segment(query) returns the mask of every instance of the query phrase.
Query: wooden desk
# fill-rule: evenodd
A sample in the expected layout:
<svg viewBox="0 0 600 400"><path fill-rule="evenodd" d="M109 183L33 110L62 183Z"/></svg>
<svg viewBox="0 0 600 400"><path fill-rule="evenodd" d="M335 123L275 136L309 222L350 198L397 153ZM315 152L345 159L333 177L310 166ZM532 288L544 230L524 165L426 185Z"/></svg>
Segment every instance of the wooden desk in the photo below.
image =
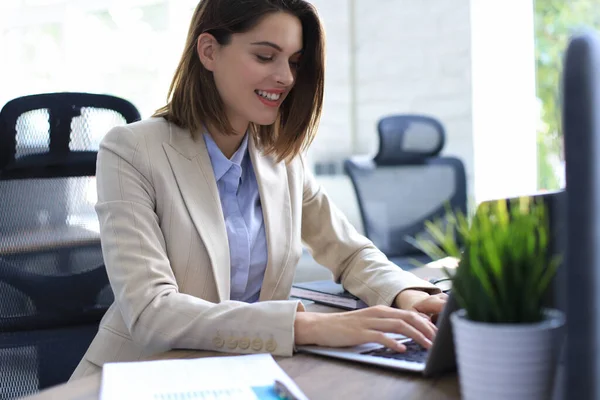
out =
<svg viewBox="0 0 600 400"><path fill-rule="evenodd" d="M342 399L346 400L357 399L412 399L416 400L425 399L437 399L441 400L460 399L457 380L454 374L434 379L425 379L416 374L405 373L338 360L318 357L306 354L297 354L290 358L282 358L276 357L276 361L298 385L309 399ZM98 400L101 374L96 374L79 380L48 389L26 399L28 400ZM192 358L199 352L188 352L182 351L165 353L171 358Z"/></svg>
<svg viewBox="0 0 600 400"><path fill-rule="evenodd" d="M297 384L310 399L342 399L346 400L357 399L437 399L441 400L460 399L459 387L456 374L451 374L438 378L424 378L418 374L390 370L383 368L306 354L297 354L290 358L275 357L276 361ZM98 400L101 377L100 373L79 380L54 387L27 398L27 400ZM177 350L164 353L150 359L175 359L194 358L208 354L223 356L223 353L212 353L189 350ZM439 278L442 274L440 269L430 268L416 270L415 274L422 277ZM339 310L329 307L312 304L307 307L308 311L323 312L334 312Z"/></svg>

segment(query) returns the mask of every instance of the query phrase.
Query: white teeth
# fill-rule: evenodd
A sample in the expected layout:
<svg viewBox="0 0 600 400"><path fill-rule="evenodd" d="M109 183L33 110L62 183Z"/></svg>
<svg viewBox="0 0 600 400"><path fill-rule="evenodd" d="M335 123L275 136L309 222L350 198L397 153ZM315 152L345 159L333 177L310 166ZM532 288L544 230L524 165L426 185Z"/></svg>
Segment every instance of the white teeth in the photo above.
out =
<svg viewBox="0 0 600 400"><path fill-rule="evenodd" d="M254 91L260 96L272 101L276 101L280 99L281 94L269 93L265 91L261 90L256 90L258 91Z"/></svg>

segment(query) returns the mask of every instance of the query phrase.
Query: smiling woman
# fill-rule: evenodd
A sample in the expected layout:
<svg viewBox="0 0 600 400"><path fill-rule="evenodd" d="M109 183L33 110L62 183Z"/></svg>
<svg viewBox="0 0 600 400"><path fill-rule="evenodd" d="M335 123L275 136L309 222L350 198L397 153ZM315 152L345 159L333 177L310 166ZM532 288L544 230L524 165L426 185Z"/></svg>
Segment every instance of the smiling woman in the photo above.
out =
<svg viewBox="0 0 600 400"><path fill-rule="evenodd" d="M155 114L194 132L202 132L205 127L211 132L227 135L244 134L248 128L260 141L267 154L275 155L278 160L290 160L311 143L320 117L323 101L324 77L324 53L323 30L315 9L305 1L246 1L233 3L229 0L202 1L194 12L184 52L171 86L169 103Z"/></svg>
<svg viewBox="0 0 600 400"><path fill-rule="evenodd" d="M111 130L101 142L97 164L98 214L104 259L115 301L102 320L98 333L71 379L95 373L107 362L134 361L166 350L183 348L238 353L269 353L291 357L295 345L310 344L341 346L377 342L400 351L405 348L385 333L405 334L428 348L437 330L428 317L441 311L446 298L437 287L394 265L368 239L358 233L319 186L300 153L313 139L323 103L324 59L323 31L314 7L304 0L202 0L195 11L182 57L171 86L169 103L149 119ZM317 262L331 270L335 280L372 307L348 313L321 315L305 311L301 302L289 298L295 271L305 243Z"/></svg>

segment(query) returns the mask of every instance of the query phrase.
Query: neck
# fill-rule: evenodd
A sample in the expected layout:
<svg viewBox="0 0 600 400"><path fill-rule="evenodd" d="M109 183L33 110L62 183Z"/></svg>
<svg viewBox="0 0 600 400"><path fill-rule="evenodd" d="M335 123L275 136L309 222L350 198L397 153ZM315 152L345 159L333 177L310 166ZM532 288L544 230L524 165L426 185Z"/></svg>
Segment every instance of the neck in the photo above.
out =
<svg viewBox="0 0 600 400"><path fill-rule="evenodd" d="M236 134L230 135L225 135L215 129L211 126L207 126L208 132L223 154L229 159L233 156L240 146L245 134L248 129L249 121L238 118L233 118L231 115L229 118L231 126Z"/></svg>
<svg viewBox="0 0 600 400"><path fill-rule="evenodd" d="M213 139L216 144L224 155L229 159L232 157L239 148L244 138L244 134L227 135L219 134L213 134L209 129L209 133Z"/></svg>

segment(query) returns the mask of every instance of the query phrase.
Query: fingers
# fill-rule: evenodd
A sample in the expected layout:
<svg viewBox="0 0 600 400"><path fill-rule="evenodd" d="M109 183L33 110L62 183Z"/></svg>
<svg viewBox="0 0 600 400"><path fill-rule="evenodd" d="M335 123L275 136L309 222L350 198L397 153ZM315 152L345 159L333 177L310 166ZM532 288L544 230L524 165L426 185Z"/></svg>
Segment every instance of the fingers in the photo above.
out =
<svg viewBox="0 0 600 400"><path fill-rule="evenodd" d="M437 314L441 313L446 303L448 298L447 294L442 293L442 294L433 295L418 303L413 306L416 311L427 314Z"/></svg>
<svg viewBox="0 0 600 400"><path fill-rule="evenodd" d="M403 319L404 322L407 323L415 328L425 335L430 341L433 341L437 332L437 327L431 322L430 318L423 318L419 313L411 312L407 312L405 317Z"/></svg>
<svg viewBox="0 0 600 400"><path fill-rule="evenodd" d="M432 317L430 315L422 313L419 313L420 316L426 319L431 320L432 320Z"/></svg>
<svg viewBox="0 0 600 400"><path fill-rule="evenodd" d="M430 349L438 329L423 311L419 312L403 310L384 306L375 306L364 309L341 314L337 322L341 322L346 328L351 327L340 342L346 345L351 345L369 342L374 342L398 351L404 351L406 347L385 334L390 333L395 333L407 336L425 348ZM441 304L440 311L447 297L443 295L437 295L423 301L422 303L429 302L436 304ZM424 305L423 309L430 310L436 306ZM437 314L435 311L430 314Z"/></svg>
<svg viewBox="0 0 600 400"><path fill-rule="evenodd" d="M400 352L406 351L406 346L394 339L389 337L384 333L380 331L374 330L368 330L367 333L367 342L378 343L386 347L394 350Z"/></svg>
<svg viewBox="0 0 600 400"><path fill-rule="evenodd" d="M370 329L376 330L381 332L394 333L399 333L411 338L425 348L430 348L436 332L430 327L426 320L417 314L412 312L407 312L404 319L378 318L371 319L367 322Z"/></svg>
<svg viewBox="0 0 600 400"><path fill-rule="evenodd" d="M372 309L371 316L377 318L387 318L404 320L426 334L429 339L433 340L437 331L437 327L431 321L429 317L423 317L416 312L396 309L394 308L382 306L377 306L369 308ZM432 331L432 335L428 333Z"/></svg>
<svg viewBox="0 0 600 400"><path fill-rule="evenodd" d="M433 296L439 297L445 300L446 301L448 300L449 296L447 293L440 293Z"/></svg>

